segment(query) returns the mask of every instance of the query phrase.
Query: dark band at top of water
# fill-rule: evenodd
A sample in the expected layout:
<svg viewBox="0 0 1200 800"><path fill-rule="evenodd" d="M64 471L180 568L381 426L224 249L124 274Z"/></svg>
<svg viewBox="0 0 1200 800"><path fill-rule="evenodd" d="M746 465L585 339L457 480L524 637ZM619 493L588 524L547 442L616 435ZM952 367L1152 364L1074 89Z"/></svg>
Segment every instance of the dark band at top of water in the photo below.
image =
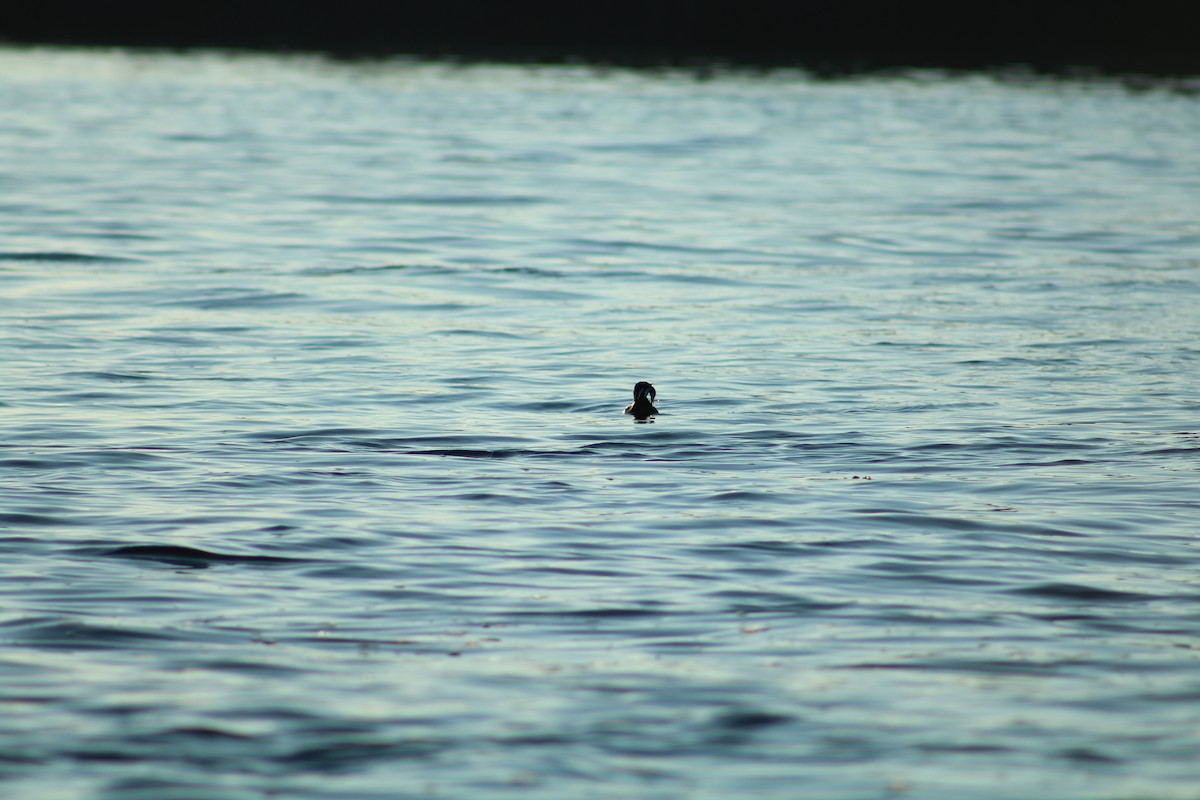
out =
<svg viewBox="0 0 1200 800"><path fill-rule="evenodd" d="M1200 57L1190 33L1200 27L1200 10L1192 3L1091 4L1085 12L1025 1L960 5L883 2L789 2L782 0L696 3L683 0L618 0L595 4L524 0L500 4L449 0L435 3L382 3L360 0L336 3L259 0L251 10L232 0L162 4L120 2L99 4L73 0L45 0L7 8L0 38L37 43L318 50L358 56L406 54L525 61L583 60L653 66L666 63L787 65L834 73L895 68L929 67L976 69L1021 65L1049 71L1084 70L1170 74L1200 74Z"/></svg>

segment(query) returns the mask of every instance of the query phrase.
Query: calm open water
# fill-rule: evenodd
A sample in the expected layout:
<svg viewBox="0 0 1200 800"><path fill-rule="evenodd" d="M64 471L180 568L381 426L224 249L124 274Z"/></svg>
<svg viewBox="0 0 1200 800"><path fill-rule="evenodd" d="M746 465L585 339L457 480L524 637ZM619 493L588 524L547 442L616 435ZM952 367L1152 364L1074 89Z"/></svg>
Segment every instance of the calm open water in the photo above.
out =
<svg viewBox="0 0 1200 800"><path fill-rule="evenodd" d="M248 798L1083 798L1200 799L1200 97L1096 83L1015 83L935 76L819 82L799 74L694 76L581 69L330 63L315 58L0 50L0 773L5 795L26 800L242 800ZM662 415L644 425L620 413L637 379L655 383Z"/></svg>

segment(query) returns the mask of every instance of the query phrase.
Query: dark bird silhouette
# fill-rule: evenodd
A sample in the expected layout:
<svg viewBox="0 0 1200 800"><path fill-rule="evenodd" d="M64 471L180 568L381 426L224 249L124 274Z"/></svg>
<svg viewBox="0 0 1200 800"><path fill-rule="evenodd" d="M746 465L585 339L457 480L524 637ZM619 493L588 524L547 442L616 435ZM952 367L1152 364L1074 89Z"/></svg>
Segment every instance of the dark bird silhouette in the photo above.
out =
<svg viewBox="0 0 1200 800"><path fill-rule="evenodd" d="M633 415L636 419L643 420L652 415L659 413L653 402L656 397L656 391L653 385L645 381L640 381L633 387L633 402L624 409L624 413Z"/></svg>

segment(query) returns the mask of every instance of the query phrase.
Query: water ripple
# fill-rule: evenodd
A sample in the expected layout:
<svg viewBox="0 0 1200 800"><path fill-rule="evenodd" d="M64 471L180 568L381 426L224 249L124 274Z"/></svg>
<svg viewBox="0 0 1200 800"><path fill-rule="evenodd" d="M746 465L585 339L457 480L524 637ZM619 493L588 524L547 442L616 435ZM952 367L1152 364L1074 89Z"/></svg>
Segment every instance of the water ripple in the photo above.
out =
<svg viewBox="0 0 1200 800"><path fill-rule="evenodd" d="M799 74L605 70L183 53L0 49L1 336L0 442L0 778L14 797L571 797L690 798L897 797L1193 798L1196 768L1196 431L1198 106L1184 95L1103 84L927 74L819 82ZM655 384L660 413L644 424L621 412L638 380Z"/></svg>

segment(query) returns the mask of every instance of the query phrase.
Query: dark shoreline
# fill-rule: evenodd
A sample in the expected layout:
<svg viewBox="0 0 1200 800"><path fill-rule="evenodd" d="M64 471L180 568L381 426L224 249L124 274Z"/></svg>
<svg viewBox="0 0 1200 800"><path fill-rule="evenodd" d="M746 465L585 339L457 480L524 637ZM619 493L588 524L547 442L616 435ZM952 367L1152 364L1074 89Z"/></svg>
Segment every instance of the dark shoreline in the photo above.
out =
<svg viewBox="0 0 1200 800"><path fill-rule="evenodd" d="M1200 29L1200 4L1154 0L1139 5L1101 1L1085 8L1062 8L1049 3L965 4L944 7L878 2L747 0L738 3L695 0L616 0L600 5L550 3L546 0L517 0L509 3L448 0L433 2L350 0L334 3L305 0L219 0L174 4L127 0L102 3L73 0L43 0L39 3L11 4L0 12L0 44L103 46L180 49L207 48L318 52L349 59L404 55L474 61L606 64L639 67L672 66L799 67L825 76L900 69L991 70L1018 67L1042 74L1200 76L1200 48L1194 45L1194 32Z"/></svg>

